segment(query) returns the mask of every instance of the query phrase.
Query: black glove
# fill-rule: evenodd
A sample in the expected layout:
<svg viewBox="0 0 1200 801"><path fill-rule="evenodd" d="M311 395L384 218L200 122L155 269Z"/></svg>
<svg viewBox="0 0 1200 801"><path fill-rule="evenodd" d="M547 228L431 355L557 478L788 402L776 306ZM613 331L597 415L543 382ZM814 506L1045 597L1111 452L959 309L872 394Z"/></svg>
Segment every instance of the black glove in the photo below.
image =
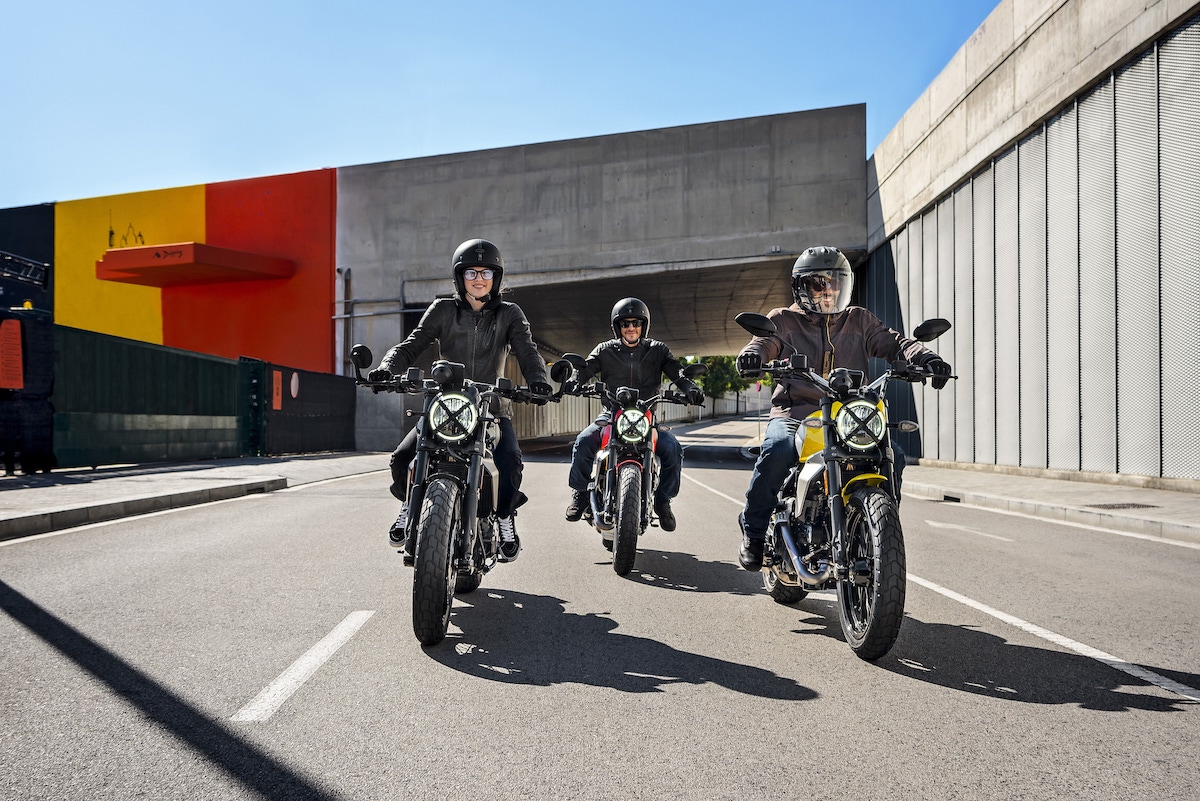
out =
<svg viewBox="0 0 1200 801"><path fill-rule="evenodd" d="M936 354L930 353L923 356L918 363L924 368L930 371L934 376L931 381L932 387L936 390L942 389L946 384L953 371L950 364Z"/></svg>
<svg viewBox="0 0 1200 801"><path fill-rule="evenodd" d="M690 404L698 406L704 404L704 393L698 386L693 386L687 390L687 399Z"/></svg>
<svg viewBox="0 0 1200 801"><path fill-rule="evenodd" d="M529 386L530 391L534 396L531 401L536 405L545 405L549 400L552 390L551 386L543 382L531 382Z"/></svg>
<svg viewBox="0 0 1200 801"><path fill-rule="evenodd" d="M369 372L367 377L368 381L375 382L379 382L390 381L392 378L392 373L385 369L374 369Z"/></svg>
<svg viewBox="0 0 1200 801"><path fill-rule="evenodd" d="M738 372L741 376L751 378L759 378L762 374L762 360L760 354L753 352L745 352L738 355L736 363Z"/></svg>

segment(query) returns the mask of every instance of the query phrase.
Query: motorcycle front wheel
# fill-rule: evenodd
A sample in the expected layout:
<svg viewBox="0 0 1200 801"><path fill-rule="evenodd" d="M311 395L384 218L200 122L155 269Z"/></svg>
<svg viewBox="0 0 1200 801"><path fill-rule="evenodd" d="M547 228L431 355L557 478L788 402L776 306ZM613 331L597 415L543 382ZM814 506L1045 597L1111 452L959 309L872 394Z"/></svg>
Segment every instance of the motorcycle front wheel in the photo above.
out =
<svg viewBox="0 0 1200 801"><path fill-rule="evenodd" d="M620 466L617 485L616 519L614 529L613 556L613 569L619 576L626 576L631 570L635 561L642 514L642 473L639 466L631 463Z"/></svg>
<svg viewBox="0 0 1200 801"><path fill-rule="evenodd" d="M446 636L457 577L453 565L454 538L458 523L459 501L459 486L454 482L444 478L434 478L429 483L425 492L417 538L412 609L414 633L423 646L431 646L441 641Z"/></svg>
<svg viewBox="0 0 1200 801"><path fill-rule="evenodd" d="M895 502L889 494L876 488L864 488L851 493L845 512L848 576L838 581L837 590L841 625L846 641L858 657L870 661L878 659L890 650L898 636L903 619L906 589L906 567L902 529Z"/></svg>

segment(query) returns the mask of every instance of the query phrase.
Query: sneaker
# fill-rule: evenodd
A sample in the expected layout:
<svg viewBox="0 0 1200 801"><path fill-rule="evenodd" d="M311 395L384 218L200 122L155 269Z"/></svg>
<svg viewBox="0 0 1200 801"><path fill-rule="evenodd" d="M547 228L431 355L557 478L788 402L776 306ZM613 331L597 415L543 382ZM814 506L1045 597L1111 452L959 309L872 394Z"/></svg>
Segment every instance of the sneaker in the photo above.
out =
<svg viewBox="0 0 1200 801"><path fill-rule="evenodd" d="M572 499L565 512L565 520L573 522L580 520L583 515L585 509L589 504L588 492L584 491L573 490Z"/></svg>
<svg viewBox="0 0 1200 801"><path fill-rule="evenodd" d="M654 506L654 510L659 520L660 527L665 531L669 532L676 530L676 520L671 508L670 500L663 498L655 502Z"/></svg>
<svg viewBox="0 0 1200 801"><path fill-rule="evenodd" d="M759 571L762 567L765 540L761 538L757 539L752 539L745 535L743 535L741 547L739 554L739 562L743 569L751 571Z"/></svg>
<svg viewBox="0 0 1200 801"><path fill-rule="evenodd" d="M388 533L389 546L398 550L403 549L405 545L406 535L407 509L407 503L402 503L400 513L396 520L391 526Z"/></svg>
<svg viewBox="0 0 1200 801"><path fill-rule="evenodd" d="M501 562L510 562L515 560L519 554L521 548L520 541L515 529L513 516L497 519L500 539L499 553L497 559Z"/></svg>

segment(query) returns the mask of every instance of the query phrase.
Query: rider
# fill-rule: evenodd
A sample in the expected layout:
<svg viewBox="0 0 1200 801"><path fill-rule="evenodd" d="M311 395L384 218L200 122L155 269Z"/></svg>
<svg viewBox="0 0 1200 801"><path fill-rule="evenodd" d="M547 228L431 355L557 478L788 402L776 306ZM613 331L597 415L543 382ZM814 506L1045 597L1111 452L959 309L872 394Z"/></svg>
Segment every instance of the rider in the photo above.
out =
<svg viewBox="0 0 1200 801"><path fill-rule="evenodd" d="M690 404L703 404L704 394L696 384L682 375L682 366L665 343L648 338L650 315L647 305L639 299L630 297L619 301L611 308L610 323L616 338L599 343L588 356L586 366L579 369L576 381L579 386L596 377L613 389L624 386L638 389L640 399L647 399L657 395L664 373L687 395ZM605 410L589 425L575 439L568 484L574 493L565 514L567 521L578 521L589 504L587 490L593 461L600 446L602 428L611 421L611 410ZM683 452L678 440L664 428L659 427L656 450L661 466L660 480L654 499L654 510L664 531L673 531L677 526L669 501L679 493Z"/></svg>
<svg viewBox="0 0 1200 801"><path fill-rule="evenodd" d="M791 272L793 306L774 309L767 315L777 327L777 337L754 337L737 356L737 368L744 377L761 376L763 362L786 356L781 339L807 357L808 365L827 379L835 367L868 372L869 356L893 361L901 357L936 374L931 386L941 390L952 372L950 365L932 350L886 326L866 308L850 305L853 288L853 273L845 256L837 248L821 246L808 248L796 259ZM820 391L806 381L781 379L772 393L772 407L760 452L746 494L746 503L738 518L743 538L738 561L746 570L759 570L762 564L766 528L783 480L798 458L794 438L801 421L819 408ZM898 492L905 459L902 449L893 441L895 479Z"/></svg>
<svg viewBox="0 0 1200 801"><path fill-rule="evenodd" d="M436 299L404 341L387 352L377 369L370 372L368 378L377 382L405 372L431 344L437 341L441 359L465 364L465 378L492 385L502 373L509 352L514 353L532 393L547 400L551 392L543 362L532 339L528 321L518 305L500 299L503 270L501 251L495 244L482 238L464 241L454 252L451 266L455 290L453 297ZM511 419L511 402L502 400L492 408L497 412L500 436L493 455L500 478L496 512L501 541L499 561L513 561L521 549L513 519L516 509L528 499L520 490L523 471L522 455ZM399 517L389 530L389 546L405 549L405 534L408 467L416 453L417 429L414 425L396 449L390 460L392 480L390 492L403 503Z"/></svg>

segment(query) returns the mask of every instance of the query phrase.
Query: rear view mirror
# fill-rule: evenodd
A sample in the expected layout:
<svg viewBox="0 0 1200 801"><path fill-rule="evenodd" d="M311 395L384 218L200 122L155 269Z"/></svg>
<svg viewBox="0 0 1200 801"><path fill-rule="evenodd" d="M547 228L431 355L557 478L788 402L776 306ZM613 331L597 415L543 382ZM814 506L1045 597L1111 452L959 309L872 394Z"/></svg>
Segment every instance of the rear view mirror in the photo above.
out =
<svg viewBox="0 0 1200 801"><path fill-rule="evenodd" d="M760 337L767 337L776 333L777 329L774 323L767 317L761 314L749 312L744 312L736 315L735 320L741 327L753 335Z"/></svg>
<svg viewBox="0 0 1200 801"><path fill-rule="evenodd" d="M950 322L943 318L933 318L923 322L914 329L913 334L913 338L921 342L928 342L934 340L942 334L949 330L952 326Z"/></svg>
<svg viewBox="0 0 1200 801"><path fill-rule="evenodd" d="M701 376L706 375L708 371L707 365L698 362L694 364L689 365L683 369L682 373L685 378L692 379Z"/></svg>
<svg viewBox="0 0 1200 801"><path fill-rule="evenodd" d="M355 344L350 351L350 356L352 364L359 370L369 368L373 361L373 356L372 352L368 346L361 344Z"/></svg>

